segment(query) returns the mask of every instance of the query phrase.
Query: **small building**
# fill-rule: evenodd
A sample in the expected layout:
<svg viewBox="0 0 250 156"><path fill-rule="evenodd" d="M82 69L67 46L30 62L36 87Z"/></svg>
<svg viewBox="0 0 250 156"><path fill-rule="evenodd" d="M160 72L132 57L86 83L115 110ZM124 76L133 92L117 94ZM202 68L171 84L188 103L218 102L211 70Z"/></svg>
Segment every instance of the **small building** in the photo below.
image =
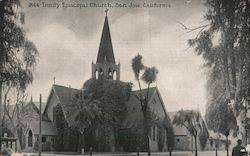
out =
<svg viewBox="0 0 250 156"><path fill-rule="evenodd" d="M173 125L175 136L175 148L174 148L175 150L192 151L194 148L194 143L193 136L192 138L188 131L184 126L179 126ZM172 123L172 120L173 122L174 116L177 112L168 112L168 114Z"/></svg>
<svg viewBox="0 0 250 156"><path fill-rule="evenodd" d="M30 102L25 105L24 108L23 120L24 126L20 129L22 136L20 142L22 149L29 150L34 150L32 149L38 150L39 130L40 124L39 126L40 119L39 102L33 102L31 97ZM42 146L44 150L45 151L49 151L53 149L52 144L53 144L55 140L54 139L57 134L57 131L54 124L52 122L46 121L44 117L42 117L41 127L42 141ZM42 103L42 114L44 111L46 103Z"/></svg>
<svg viewBox="0 0 250 156"><path fill-rule="evenodd" d="M183 126L179 126L173 125L174 129L175 137L175 150L186 151L194 151L195 147L194 141L194 137L191 136L187 129ZM204 150L216 150L216 148L219 150L225 150L226 148L226 141L223 137L219 139L218 140L215 133L209 130L208 129L209 137L206 143ZM174 115L178 112L168 112L170 118L172 122L174 118ZM201 150L200 142L198 138L197 145L198 143L198 150Z"/></svg>

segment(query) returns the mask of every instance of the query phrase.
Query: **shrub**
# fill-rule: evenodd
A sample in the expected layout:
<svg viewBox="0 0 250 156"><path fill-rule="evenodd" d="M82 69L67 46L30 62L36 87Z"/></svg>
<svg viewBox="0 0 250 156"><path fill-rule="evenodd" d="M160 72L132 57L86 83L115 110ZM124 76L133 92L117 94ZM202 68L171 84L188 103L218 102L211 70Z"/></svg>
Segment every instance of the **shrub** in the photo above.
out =
<svg viewBox="0 0 250 156"><path fill-rule="evenodd" d="M4 148L2 151L1 155L6 156L11 156L11 155L13 152L13 150L9 148Z"/></svg>

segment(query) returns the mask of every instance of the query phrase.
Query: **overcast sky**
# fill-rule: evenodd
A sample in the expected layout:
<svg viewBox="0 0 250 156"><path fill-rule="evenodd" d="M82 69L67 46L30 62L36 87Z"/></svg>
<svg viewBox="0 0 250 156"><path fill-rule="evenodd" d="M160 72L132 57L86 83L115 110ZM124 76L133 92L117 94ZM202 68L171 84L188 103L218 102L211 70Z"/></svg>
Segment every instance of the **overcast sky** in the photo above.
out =
<svg viewBox="0 0 250 156"><path fill-rule="evenodd" d="M136 0L132 2L143 4L152 2L170 4L171 8L120 8L114 7L109 9L108 15L112 41L116 61L121 63L121 81L134 82L134 89L137 89L137 87L131 67L131 59L138 53L142 54L144 63L149 66L156 66L159 71L156 85L159 89L167 110L170 111L176 111L182 108L187 109L199 107L202 113L205 113L206 97L206 79L202 65L203 63L202 58L194 54L194 48L188 48L187 40L195 37L198 32L194 32L185 34L186 30L177 22L181 22L190 27L200 26L206 22L203 18L206 10L203 0L158 0L152 1ZM40 2L52 3L56 2L86 3L92 2L99 3L110 3L115 5L115 2L129 4L130 0L109 1L91 0L56 0L34 0L30 0L22 4L25 12L26 23L25 28L28 37L36 46L39 52L39 59L34 76L34 83L28 88L28 92L33 96L33 101L38 101L40 92L43 96L43 101L46 101L51 88L53 84L53 77L56 76L56 84L76 88L81 88L84 82L91 77L91 61L96 61L105 14L105 7L99 8L47 8L39 6L39 8L29 7L29 2Z"/></svg>

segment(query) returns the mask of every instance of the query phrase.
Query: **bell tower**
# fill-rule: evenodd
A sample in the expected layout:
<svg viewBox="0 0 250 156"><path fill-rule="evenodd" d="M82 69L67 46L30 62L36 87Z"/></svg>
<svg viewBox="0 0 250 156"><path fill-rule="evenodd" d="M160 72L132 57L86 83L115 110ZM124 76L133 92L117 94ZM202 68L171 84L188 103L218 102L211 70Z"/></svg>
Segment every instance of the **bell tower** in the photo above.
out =
<svg viewBox="0 0 250 156"><path fill-rule="evenodd" d="M95 63L92 62L92 78L98 79L99 77L103 77L109 79L116 80L120 80L120 63L116 64L113 50L112 43L109 26L108 19L107 15L108 9L105 10L106 13L101 39L99 47L97 59Z"/></svg>

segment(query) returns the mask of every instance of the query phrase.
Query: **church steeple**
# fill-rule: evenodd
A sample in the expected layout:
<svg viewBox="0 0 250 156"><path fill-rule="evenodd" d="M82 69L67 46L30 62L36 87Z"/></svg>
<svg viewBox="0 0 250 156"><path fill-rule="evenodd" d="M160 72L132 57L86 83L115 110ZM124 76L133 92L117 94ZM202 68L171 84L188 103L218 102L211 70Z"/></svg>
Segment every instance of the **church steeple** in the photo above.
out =
<svg viewBox="0 0 250 156"><path fill-rule="evenodd" d="M102 33L101 40L98 53L97 62L98 63L104 63L104 61L105 61L115 64L115 59L113 51L112 42L110 32L108 20L108 18L106 14L105 19Z"/></svg>
<svg viewBox="0 0 250 156"><path fill-rule="evenodd" d="M120 78L120 64L116 65L113 49L112 44L111 36L109 26L108 18L107 13L108 9L105 10L106 14L103 27L101 39L99 47L97 59L95 65L92 61L92 78L98 79L99 77L103 77L108 79L119 80Z"/></svg>

